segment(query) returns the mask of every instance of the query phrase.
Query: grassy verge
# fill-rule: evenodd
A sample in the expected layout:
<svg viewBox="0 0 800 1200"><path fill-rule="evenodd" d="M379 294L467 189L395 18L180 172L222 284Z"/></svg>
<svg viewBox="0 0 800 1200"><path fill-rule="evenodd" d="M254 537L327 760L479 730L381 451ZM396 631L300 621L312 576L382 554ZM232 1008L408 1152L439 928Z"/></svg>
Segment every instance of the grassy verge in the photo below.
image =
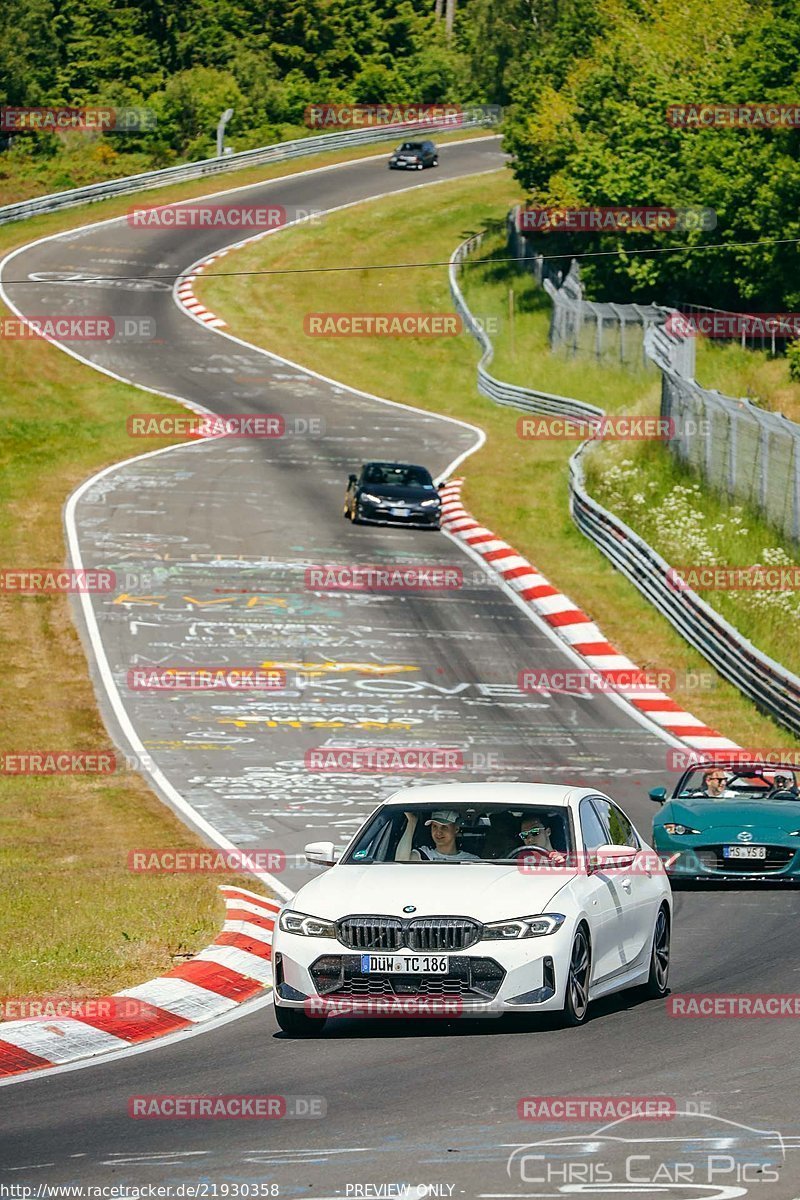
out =
<svg viewBox="0 0 800 1200"><path fill-rule="evenodd" d="M746 397L766 410L782 413L792 420L800 423L800 382L790 380L788 361L785 357L772 358L766 351L745 349L735 343L718 343L706 338L699 338L697 348L696 377L703 386L714 389L733 397Z"/></svg>
<svg viewBox="0 0 800 1200"><path fill-rule="evenodd" d="M355 386L481 425L489 435L486 446L466 463L465 501L476 516L512 542L598 622L613 642L644 667L707 672L706 664L576 530L568 515L566 461L575 444L555 441L521 441L516 435L517 413L494 406L475 391L477 348L466 336L436 340L399 338L326 338L306 336L302 320L308 311L453 311L444 267L385 272L368 270L368 263L445 260L459 241L501 217L520 196L508 173L500 172L477 179L438 185L434 192L404 194L337 214L318 227L308 226L256 243L225 259L225 270L267 270L366 264L362 268L333 275L253 275L234 278L209 271L196 289L213 311L223 314L236 334ZM604 399L610 409L626 379L602 378L590 365L568 363L556 369L545 357L540 315L524 344L520 321L515 332L518 378L548 389ZM787 745L787 737L734 689L715 676L716 685L700 693L677 691L675 697L708 723L749 745ZM475 313L488 316L507 312L507 285L492 287L491 265L467 272L468 299ZM649 406L655 380L645 375L636 384L635 405ZM579 392L577 376L557 373L566 369L583 375ZM503 358L498 354L498 375L503 371Z"/></svg>

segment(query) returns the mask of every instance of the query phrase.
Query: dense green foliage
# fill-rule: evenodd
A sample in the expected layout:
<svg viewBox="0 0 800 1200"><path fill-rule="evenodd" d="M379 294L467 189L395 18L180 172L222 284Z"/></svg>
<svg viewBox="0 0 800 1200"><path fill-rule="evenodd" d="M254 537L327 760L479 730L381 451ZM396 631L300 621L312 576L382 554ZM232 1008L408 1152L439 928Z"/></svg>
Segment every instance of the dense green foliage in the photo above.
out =
<svg viewBox="0 0 800 1200"><path fill-rule="evenodd" d="M468 44L461 34L448 45L443 25L427 0L285 0L202 0L188 5L184 0L7 0L0 8L0 105L124 105L152 107L158 118L157 132L140 137L122 133L109 138L117 153L144 150L158 161L213 152L215 123L224 107L236 109L228 139L237 150L261 144L302 128L305 105L357 101L462 101L479 99L470 80ZM62 138L25 134L16 138L38 154L57 153Z"/></svg>
<svg viewBox="0 0 800 1200"><path fill-rule="evenodd" d="M800 235L800 129L672 128L665 119L668 104L800 102L800 0L457 0L453 36L448 40L437 0L107 0L6 0L0 7L0 105L130 105L153 109L158 125L149 133L18 134L0 160L0 203L16 190L46 190L214 153L215 124L223 108L234 107L227 142L237 151L306 132L303 120L307 104L354 102L480 102L506 105L507 142L518 178L536 205L693 205L716 210L718 227L709 231L552 234L536 238L545 252L626 251L586 260L584 275L593 295L779 312L800 308L800 255L791 244L638 256L630 250L687 243L693 247Z"/></svg>
<svg viewBox="0 0 800 1200"><path fill-rule="evenodd" d="M717 229L704 232L595 232L567 238L562 234L537 235L536 242L545 253L606 251L675 245L750 242L759 239L797 239L800 234L800 128L673 128L665 119L668 104L737 103L800 102L800 0L578 0L559 20L556 36L526 51L524 71L518 67L506 145L515 155L517 175L535 205L662 205L707 207L717 211ZM648 255L614 254L584 261L584 278L595 296L667 303L691 302L761 311L796 310L800 302L800 259L796 243L749 248ZM576 20L583 5L587 20Z"/></svg>

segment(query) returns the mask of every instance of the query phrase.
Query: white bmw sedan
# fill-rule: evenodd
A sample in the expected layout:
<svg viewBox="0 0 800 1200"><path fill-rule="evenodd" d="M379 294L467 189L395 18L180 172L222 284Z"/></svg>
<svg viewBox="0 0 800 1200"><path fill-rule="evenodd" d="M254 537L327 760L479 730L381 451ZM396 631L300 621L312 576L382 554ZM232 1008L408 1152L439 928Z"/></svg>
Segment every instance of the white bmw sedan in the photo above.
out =
<svg viewBox="0 0 800 1200"><path fill-rule="evenodd" d="M343 851L330 842L310 843L304 852L310 862L333 867L301 888L281 911L273 942L275 1015L281 1030L300 1035L316 1034L328 1018L336 1015L463 1016L559 1011L568 1025L584 1023L591 1000L635 986L654 999L667 993L672 915L671 889L661 862L612 799L592 789L510 782L506 784L449 784L402 789L377 808Z"/></svg>

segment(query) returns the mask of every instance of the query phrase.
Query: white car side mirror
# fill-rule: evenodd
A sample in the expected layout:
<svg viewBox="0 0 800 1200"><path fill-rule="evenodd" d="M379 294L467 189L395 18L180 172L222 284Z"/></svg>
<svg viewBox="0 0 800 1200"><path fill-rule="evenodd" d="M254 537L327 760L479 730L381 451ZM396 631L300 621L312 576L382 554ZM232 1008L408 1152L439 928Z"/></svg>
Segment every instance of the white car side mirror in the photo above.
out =
<svg viewBox="0 0 800 1200"><path fill-rule="evenodd" d="M589 858L590 865L592 870L602 870L628 867L632 865L638 853L637 847L607 844L599 847L591 851Z"/></svg>
<svg viewBox="0 0 800 1200"><path fill-rule="evenodd" d="M304 848L305 857L309 863L324 866L331 866L336 864L339 860L343 851L343 847L335 845L332 841L322 841L307 844Z"/></svg>

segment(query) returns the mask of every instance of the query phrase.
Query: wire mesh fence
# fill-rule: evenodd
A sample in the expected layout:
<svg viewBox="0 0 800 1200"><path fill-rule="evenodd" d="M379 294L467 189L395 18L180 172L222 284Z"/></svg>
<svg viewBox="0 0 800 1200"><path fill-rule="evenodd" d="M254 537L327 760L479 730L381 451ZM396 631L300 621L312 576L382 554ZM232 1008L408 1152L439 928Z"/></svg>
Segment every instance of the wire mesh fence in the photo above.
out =
<svg viewBox="0 0 800 1200"><path fill-rule="evenodd" d="M585 298L576 261L560 279L550 263L530 250L530 241L519 233L516 208L509 215L509 249L527 262L553 302L549 342L553 350L566 349L569 354L591 354L598 361L612 358L632 367L643 360L659 368L662 376L661 417L669 422L669 447L678 460L701 475L708 487L730 499L750 503L789 541L800 543L800 426L781 414L764 411L747 398L733 398L696 383L696 336L681 334L680 313L668 307L591 302ZM731 337L743 345L775 351L775 336L766 325L762 333ZM689 316L722 311L687 305Z"/></svg>
<svg viewBox="0 0 800 1200"><path fill-rule="evenodd" d="M553 304L550 328L551 350L564 352L571 356L588 355L599 361L620 362L632 368L651 368L652 364L644 349L644 338L648 329L665 321L672 310L656 305L622 304L586 300L577 262L573 260L566 273L558 261L549 260L531 248L531 241L519 231L519 205L508 216L508 242L511 254L522 262L548 294Z"/></svg>

